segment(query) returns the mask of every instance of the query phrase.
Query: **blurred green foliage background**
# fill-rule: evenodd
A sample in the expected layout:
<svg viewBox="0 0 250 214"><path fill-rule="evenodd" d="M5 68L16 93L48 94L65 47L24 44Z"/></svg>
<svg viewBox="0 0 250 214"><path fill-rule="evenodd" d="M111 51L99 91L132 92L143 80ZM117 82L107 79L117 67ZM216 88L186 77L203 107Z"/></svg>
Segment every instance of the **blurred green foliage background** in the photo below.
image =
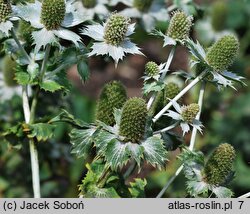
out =
<svg viewBox="0 0 250 214"><path fill-rule="evenodd" d="M234 146L237 152L237 159L235 163L236 177L231 185L236 197L250 191L250 91L249 87L250 69L250 0L224 0L219 1L199 1L199 12L194 15L196 20L193 37L198 39L206 47L212 44L218 36L225 32L234 32L240 40L241 48L237 62L233 64L231 70L246 78L247 87L238 86L238 91L227 89L220 92L213 86L208 86L206 92L202 120L205 127L205 133L197 139L197 148L207 154L220 143L228 142ZM85 163L89 160L77 159L69 153L71 148L68 135L70 127L61 123L56 130L55 137L48 142L39 144L38 148L40 156L41 193L43 197L78 197L78 185L86 172ZM93 72L92 77L83 88L74 75L74 69L68 73L72 83L72 91L65 95L56 94L48 96L41 95L38 110L38 115L51 117L60 111L60 108L65 108L75 116L87 122L93 121L94 117L96 99L99 89L95 77L104 77L105 81L112 79L121 79L128 88L130 97L140 94L141 82L137 82L145 61L141 60L141 65L134 65L135 58L131 57L125 63L133 65L139 74L133 78L128 77L124 78L99 71ZM32 197L32 191L28 143L23 141L21 145L17 144L9 145L1 139L0 144L0 197ZM146 197L155 197L180 164L176 159L177 151L170 154L170 160L165 171L161 172L146 168L139 176L148 178L146 189ZM10 101L0 102L0 132L12 126L18 121L23 120L20 96L14 96ZM179 175L164 197L185 197L186 195L183 175ZM158 44L158 39L148 36L140 28L134 36L134 40L146 50L150 49L150 44ZM161 50L151 50L161 55L149 54L152 59L160 61L166 57L166 53ZM109 66L104 62L90 60L90 65L93 70ZM187 102L197 99L197 91L193 90L188 94ZM181 60L176 56L172 69L176 69L180 65L186 69ZM180 49L178 55L187 57L184 50ZM166 28L165 23L159 23L158 27L162 29ZM108 79L105 75L111 75Z"/></svg>

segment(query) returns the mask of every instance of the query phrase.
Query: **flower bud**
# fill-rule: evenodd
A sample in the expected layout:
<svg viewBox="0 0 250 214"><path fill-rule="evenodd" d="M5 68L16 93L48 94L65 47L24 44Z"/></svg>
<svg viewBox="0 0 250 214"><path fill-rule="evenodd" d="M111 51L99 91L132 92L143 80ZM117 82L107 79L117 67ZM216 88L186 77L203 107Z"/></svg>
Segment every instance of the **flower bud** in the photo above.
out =
<svg viewBox="0 0 250 214"><path fill-rule="evenodd" d="M187 16L184 12L178 11L176 12L175 12L172 18L171 18L167 32L167 36L171 37L171 38L182 42L189 37L189 33L192 25L193 17L191 16Z"/></svg>
<svg viewBox="0 0 250 214"><path fill-rule="evenodd" d="M228 175L232 172L233 164L234 161L236 156L234 148L229 144L225 143L220 145L219 145L212 154L205 165L203 173L204 173L204 180L208 183L214 185L219 185L224 184L226 180Z"/></svg>
<svg viewBox="0 0 250 214"><path fill-rule="evenodd" d="M10 0L0 0L0 23L5 22L7 18L11 15L12 11L11 5L9 1Z"/></svg>
<svg viewBox="0 0 250 214"><path fill-rule="evenodd" d="M137 9L142 12L147 11L148 11L152 4L153 0L134 0L133 2L133 6Z"/></svg>
<svg viewBox="0 0 250 214"><path fill-rule="evenodd" d="M17 67L17 64L10 56L6 55L3 60L3 73L4 81L7 86L12 87L17 86L17 83L15 79L14 80L15 76L15 71Z"/></svg>
<svg viewBox="0 0 250 214"><path fill-rule="evenodd" d="M181 115L184 121L190 123L192 123L193 119L194 120L200 109L198 104L194 103L193 103L189 105L184 107L182 110Z"/></svg>
<svg viewBox="0 0 250 214"><path fill-rule="evenodd" d="M82 0L82 3L85 8L92 8L96 6L96 0Z"/></svg>
<svg viewBox="0 0 250 214"><path fill-rule="evenodd" d="M216 71L222 71L227 69L234 61L238 53L239 47L239 43L236 37L232 35L226 35L228 36L224 36L212 45L209 49L206 56L206 59L209 65Z"/></svg>
<svg viewBox="0 0 250 214"><path fill-rule="evenodd" d="M154 62L151 61L149 62L145 65L145 72L147 76L152 77L158 74L159 74L160 70L159 71L159 66Z"/></svg>
<svg viewBox="0 0 250 214"><path fill-rule="evenodd" d="M121 120L119 134L124 137L125 137L125 141L130 141L133 143L139 143L141 139L142 139L145 132L145 129L147 117L147 107L145 101L141 98L135 98L137 97L129 99L124 105L122 111Z"/></svg>
<svg viewBox="0 0 250 214"><path fill-rule="evenodd" d="M41 18L41 22L43 23L47 30L55 30L59 28L64 19L66 10L65 0L43 0L42 5Z"/></svg>
<svg viewBox="0 0 250 214"><path fill-rule="evenodd" d="M108 125L113 126L115 123L114 114L113 116L114 111L114 108L121 109L126 101L127 97L125 88L124 87L121 83L117 81L113 81L105 85L101 92L99 100L97 105L96 118L96 119L101 121Z"/></svg>
<svg viewBox="0 0 250 214"><path fill-rule="evenodd" d="M128 28L129 24L129 19L119 14L115 13L111 15L108 20L105 27L104 38L106 41L106 43L116 46L117 46L122 42L124 41Z"/></svg>

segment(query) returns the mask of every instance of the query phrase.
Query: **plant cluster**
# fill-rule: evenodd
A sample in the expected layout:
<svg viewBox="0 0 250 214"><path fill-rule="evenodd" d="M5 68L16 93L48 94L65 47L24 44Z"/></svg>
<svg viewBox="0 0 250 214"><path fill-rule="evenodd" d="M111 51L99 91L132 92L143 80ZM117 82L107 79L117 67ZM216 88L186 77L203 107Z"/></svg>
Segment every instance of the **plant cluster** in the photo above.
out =
<svg viewBox="0 0 250 214"><path fill-rule="evenodd" d="M41 198L37 144L52 138L57 125L62 122L70 124L72 128L69 134L72 147L71 153L90 161L86 166L88 171L79 186L80 196L85 197L145 197L146 179L142 179L136 176L148 165L161 170L168 170L168 154L179 146L181 153L179 157L182 164L175 176L183 170L187 180L186 190L190 197L231 197L234 193L226 186L233 178L233 164L235 157L235 150L230 144L224 143L219 145L207 160L201 152L194 151L197 129L201 134L204 126L200 120L206 87L209 83L221 90L228 87L235 89L237 83L244 85L244 78L229 70L239 51L239 42L236 36L231 34L223 36L207 49L203 48L198 41L194 41L190 35L194 20L188 8L197 9L192 1L185 3L178 1L168 8L161 0L142 1L136 0L87 0L46 0L40 1L36 0L21 4L17 3L12 5L7 1L0 1L0 29L4 53L6 56L3 71L3 85L12 92L17 89L17 94L21 92L23 109L24 121L19 121L14 125L5 129L1 135L8 143L13 144L12 139L21 144L25 142L29 142L34 197ZM67 78L67 69L76 64L78 73L83 82L89 78L88 58L97 55L113 58L116 69L127 54L133 54L144 55L142 49L132 41L132 35L136 30L136 24L134 20L138 20L141 25L151 36L160 37L163 41L163 48L169 46L171 50L166 61L159 64L150 60L146 65L143 79L142 98L136 97L128 98L125 87L120 81L111 81L104 86L98 100L96 111L96 118L94 123L89 124L73 116L69 111L63 110L57 115L46 115L42 118L37 117L41 93L70 93L70 84ZM168 72L178 46L186 48L190 54L190 72L182 71ZM185 103L181 98L195 86L200 84L198 101L192 103ZM157 21L168 22L168 27L162 31L155 29ZM126 7L123 11L113 12L109 11L120 2ZM192 129L192 135L188 148L182 144L183 140ZM172 179L156 197L161 197L174 179ZM181 87L176 79L177 75L185 80L185 85ZM130 183L125 182L132 175L136 178ZM169 147L171 137L174 141L175 146ZM4 96L1 96L0 102L4 102ZM171 76L173 81L167 81ZM4 90L3 94L9 93Z"/></svg>

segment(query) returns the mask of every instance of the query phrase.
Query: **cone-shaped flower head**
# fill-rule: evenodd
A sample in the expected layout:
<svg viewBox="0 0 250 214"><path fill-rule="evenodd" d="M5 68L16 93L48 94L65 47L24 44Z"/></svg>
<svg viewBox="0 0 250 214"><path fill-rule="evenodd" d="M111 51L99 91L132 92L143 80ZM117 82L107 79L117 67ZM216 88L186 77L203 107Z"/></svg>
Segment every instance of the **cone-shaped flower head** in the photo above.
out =
<svg viewBox="0 0 250 214"><path fill-rule="evenodd" d="M187 16L184 12L178 11L176 12L175 12L172 18L171 18L167 32L167 36L171 37L173 39L180 41L182 41L188 38L189 37L189 33L192 25L192 20L194 19L190 16Z"/></svg>
<svg viewBox="0 0 250 214"><path fill-rule="evenodd" d="M8 17L9 17L12 12L11 5L9 1L10 0L0 0L0 23L5 22Z"/></svg>
<svg viewBox="0 0 250 214"><path fill-rule="evenodd" d="M117 46L122 42L124 41L128 29L129 23L130 20L124 16L120 15L121 14L113 13L109 18L105 27L104 38L106 42L107 43L112 45Z"/></svg>
<svg viewBox="0 0 250 214"><path fill-rule="evenodd" d="M54 30L58 29L63 21L65 16L66 10L65 0L43 0L42 4L41 19L41 23L43 23L47 30Z"/></svg>
<svg viewBox="0 0 250 214"><path fill-rule="evenodd" d="M149 10L150 6L151 7L153 0L134 0L133 2L133 6L139 10L139 11L143 12Z"/></svg>
<svg viewBox="0 0 250 214"><path fill-rule="evenodd" d="M32 38L31 34L32 36L32 32L36 29L32 27L29 22L23 21L25 20L20 20L19 22L18 31L20 35L23 40L30 44L33 42Z"/></svg>
<svg viewBox="0 0 250 214"><path fill-rule="evenodd" d="M224 1L215 1L217 2L213 3L211 13L211 22L212 26L215 31L220 31L224 29L225 28L226 20L227 20L226 18L228 14L228 6L226 2Z"/></svg>
<svg viewBox="0 0 250 214"><path fill-rule="evenodd" d="M239 43L236 37L232 35L226 35L213 44L209 49L206 56L206 59L209 65L216 71L223 71L229 67L234 61L238 53L239 47Z"/></svg>
<svg viewBox="0 0 250 214"><path fill-rule="evenodd" d="M82 0L82 3L85 8L93 8L96 4L96 0Z"/></svg>
<svg viewBox="0 0 250 214"><path fill-rule="evenodd" d="M151 61L149 62L145 65L145 72L147 76L152 77L158 74L159 74L160 70L158 65L154 62Z"/></svg>
<svg viewBox="0 0 250 214"><path fill-rule="evenodd" d="M17 64L11 57L7 55L7 56L4 57L3 62L3 75L5 84L10 87L16 86L17 84L16 80L14 79L15 77L15 69L17 68Z"/></svg>
<svg viewBox="0 0 250 214"><path fill-rule="evenodd" d="M189 105L184 107L182 110L182 111L181 115L184 121L189 123L193 123L192 122L195 118L200 109L198 104L194 103L193 103Z"/></svg>
<svg viewBox="0 0 250 214"><path fill-rule="evenodd" d="M225 183L226 180L228 175L232 172L233 167L233 163L236 156L234 148L229 144L225 143L217 147L210 157L205 165L203 173L204 173L204 178L207 183L214 185L219 185Z"/></svg>
<svg viewBox="0 0 250 214"><path fill-rule="evenodd" d="M168 99L173 99L180 91L180 87L178 86L179 85L173 82L171 82L167 83L167 84L164 90L165 90L165 97L166 101L168 97Z"/></svg>
<svg viewBox="0 0 250 214"><path fill-rule="evenodd" d="M107 124L108 125L113 126L115 123L114 114L113 116L114 111L114 108L121 109L126 101L127 97L125 88L124 87L121 83L117 81L113 81L105 85L102 91L98 102L96 115L96 119L101 121Z"/></svg>
<svg viewBox="0 0 250 214"><path fill-rule="evenodd" d="M129 141L133 143L139 143L143 136L145 132L145 129L147 117L147 108L146 104L144 100L140 98L132 98L127 101L123 107L121 118L119 134L125 137L125 141Z"/></svg>

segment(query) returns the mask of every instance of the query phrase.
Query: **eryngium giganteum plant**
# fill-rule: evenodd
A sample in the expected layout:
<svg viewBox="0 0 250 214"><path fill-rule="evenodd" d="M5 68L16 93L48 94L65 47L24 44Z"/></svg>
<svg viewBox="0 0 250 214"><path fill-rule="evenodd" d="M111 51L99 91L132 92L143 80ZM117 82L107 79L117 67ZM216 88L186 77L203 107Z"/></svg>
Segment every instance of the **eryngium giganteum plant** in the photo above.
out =
<svg viewBox="0 0 250 214"><path fill-rule="evenodd" d="M147 117L147 108L146 104L144 100L140 98L130 98L125 104L122 110L121 120L120 125L120 135L125 137L125 141L130 141L134 143L137 143L142 139L145 132L145 129Z"/></svg>
<svg viewBox="0 0 250 214"><path fill-rule="evenodd" d="M112 126L115 124L114 113L114 109L121 109L126 101L127 97L125 88L124 87L121 82L116 81L112 81L114 82L107 83L103 88L98 101L96 115L96 119L105 123L108 125Z"/></svg>
<svg viewBox="0 0 250 214"><path fill-rule="evenodd" d="M227 178L233 170L233 164L236 156L235 149L229 144L225 143L220 145L219 145L211 155L207 162L206 161L205 167L203 172L205 181L210 184L215 185L220 185L224 184L227 180Z"/></svg>

